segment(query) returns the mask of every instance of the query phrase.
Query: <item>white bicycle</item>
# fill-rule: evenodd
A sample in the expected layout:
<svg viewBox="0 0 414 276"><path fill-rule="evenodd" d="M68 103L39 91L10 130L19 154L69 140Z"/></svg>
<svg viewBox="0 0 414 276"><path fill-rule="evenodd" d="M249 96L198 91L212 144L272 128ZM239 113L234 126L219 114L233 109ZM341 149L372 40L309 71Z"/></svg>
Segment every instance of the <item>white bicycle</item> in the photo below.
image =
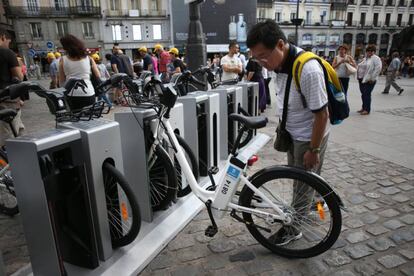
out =
<svg viewBox="0 0 414 276"><path fill-rule="evenodd" d="M213 176L218 171L213 169L209 169L209 175L212 185L208 187L199 186L190 165L169 121L169 114L177 99L177 93L171 85L164 85L154 80L152 87L155 93L159 95L158 114L160 132L165 133L174 152L183 173L192 191L206 206L212 225L206 229L205 234L212 237L219 231L214 218L221 218L227 213L237 220L245 224L252 235L260 244L277 254L293 258L302 258L315 256L328 250L336 241L341 231L341 214L340 207L342 203L339 197L321 177L313 173L297 168L285 166L275 166L264 168L251 176L247 177L247 168L257 160L255 155L270 139L267 135L259 134L244 148L237 150L244 132L250 129L258 129L267 125L267 117L248 117L238 114L232 114L228 116L242 125L239 131L236 141L223 169L217 176L217 186Z"/></svg>

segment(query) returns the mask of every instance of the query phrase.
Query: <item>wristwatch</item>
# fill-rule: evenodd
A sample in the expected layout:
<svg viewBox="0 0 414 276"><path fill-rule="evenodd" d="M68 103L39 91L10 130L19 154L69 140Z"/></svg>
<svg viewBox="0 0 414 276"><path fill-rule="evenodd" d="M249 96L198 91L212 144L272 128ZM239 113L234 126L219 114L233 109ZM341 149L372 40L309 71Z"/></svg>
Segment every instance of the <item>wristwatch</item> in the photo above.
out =
<svg viewBox="0 0 414 276"><path fill-rule="evenodd" d="M318 147L314 148L309 148L309 151L313 153L320 153L321 149Z"/></svg>

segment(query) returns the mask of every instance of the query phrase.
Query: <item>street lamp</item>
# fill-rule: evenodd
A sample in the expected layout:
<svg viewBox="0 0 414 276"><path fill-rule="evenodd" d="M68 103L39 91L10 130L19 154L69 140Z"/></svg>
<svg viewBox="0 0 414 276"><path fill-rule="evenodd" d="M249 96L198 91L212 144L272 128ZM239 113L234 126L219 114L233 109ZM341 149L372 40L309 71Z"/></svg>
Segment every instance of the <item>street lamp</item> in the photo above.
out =
<svg viewBox="0 0 414 276"><path fill-rule="evenodd" d="M303 21L304 20L299 18L299 4L300 0L297 0L297 5L296 18L292 19L291 18L291 22L295 25L295 43L297 47L298 45L298 28L302 23Z"/></svg>
<svg viewBox="0 0 414 276"><path fill-rule="evenodd" d="M200 66L206 64L206 58L207 60L206 51L206 47L203 29L200 19L200 4L206 0L185 0L185 4L189 4L189 15L190 19L188 36L186 53L189 70L194 71Z"/></svg>

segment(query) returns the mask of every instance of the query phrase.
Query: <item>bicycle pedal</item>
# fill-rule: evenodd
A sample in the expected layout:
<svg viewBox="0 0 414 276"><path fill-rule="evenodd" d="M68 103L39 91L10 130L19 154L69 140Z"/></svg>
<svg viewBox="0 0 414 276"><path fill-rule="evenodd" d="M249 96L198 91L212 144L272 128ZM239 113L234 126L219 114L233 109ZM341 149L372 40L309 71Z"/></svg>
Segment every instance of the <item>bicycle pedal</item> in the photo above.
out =
<svg viewBox="0 0 414 276"><path fill-rule="evenodd" d="M217 166L213 166L208 170L208 174L209 173L213 175L217 174L219 172L219 168Z"/></svg>
<svg viewBox="0 0 414 276"><path fill-rule="evenodd" d="M213 237L217 234L218 230L217 227L215 227L211 225L210 226L209 225L205 231L205 235L209 237Z"/></svg>

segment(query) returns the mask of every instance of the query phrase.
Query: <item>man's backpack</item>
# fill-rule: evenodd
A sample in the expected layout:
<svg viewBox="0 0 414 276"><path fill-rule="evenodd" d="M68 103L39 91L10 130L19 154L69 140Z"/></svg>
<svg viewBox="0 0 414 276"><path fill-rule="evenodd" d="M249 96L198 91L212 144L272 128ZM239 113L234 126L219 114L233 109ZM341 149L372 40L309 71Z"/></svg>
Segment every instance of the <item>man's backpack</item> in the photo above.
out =
<svg viewBox="0 0 414 276"><path fill-rule="evenodd" d="M304 108L308 107L307 106L306 100L302 92L300 86L300 78L304 64L310 60L314 59L318 61L322 68L324 72L325 79L325 83L328 96L328 105L330 121L333 125L339 124L345 119L349 116L349 106L343 89L336 72L330 64L326 61L322 59L318 56L311 52L305 52L298 55L293 64L292 73L297 89L301 96L301 98Z"/></svg>

